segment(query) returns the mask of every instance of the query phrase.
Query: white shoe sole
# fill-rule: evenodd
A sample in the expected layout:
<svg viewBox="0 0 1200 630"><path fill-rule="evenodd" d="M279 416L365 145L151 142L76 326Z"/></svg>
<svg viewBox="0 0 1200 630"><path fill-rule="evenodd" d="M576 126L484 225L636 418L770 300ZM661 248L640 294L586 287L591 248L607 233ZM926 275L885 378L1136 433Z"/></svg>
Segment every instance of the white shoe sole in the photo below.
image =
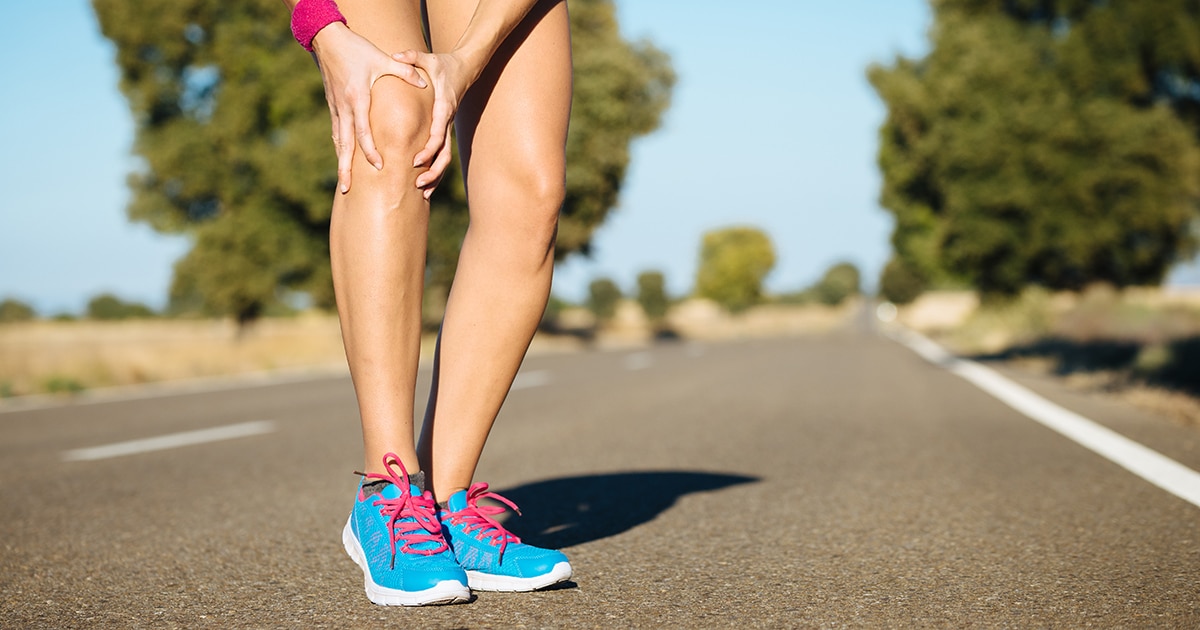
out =
<svg viewBox="0 0 1200 630"><path fill-rule="evenodd" d="M349 519L342 534L344 547L347 553L363 571L366 595L371 602L384 606L416 606L459 603L470 601L470 588L455 580L445 580L428 589L421 591L404 591L380 586L373 581L364 553L359 542L353 533Z"/></svg>
<svg viewBox="0 0 1200 630"><path fill-rule="evenodd" d="M570 564L566 562L556 563L551 571L543 575L525 578L502 576L474 571L466 571L470 588L477 591L518 592L532 591L543 588L568 580L573 574Z"/></svg>

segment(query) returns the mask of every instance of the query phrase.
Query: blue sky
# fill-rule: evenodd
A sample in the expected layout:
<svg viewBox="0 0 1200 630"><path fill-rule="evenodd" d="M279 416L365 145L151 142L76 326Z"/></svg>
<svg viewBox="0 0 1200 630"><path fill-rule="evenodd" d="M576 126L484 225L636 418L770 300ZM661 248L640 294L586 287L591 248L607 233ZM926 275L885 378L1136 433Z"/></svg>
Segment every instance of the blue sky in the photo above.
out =
<svg viewBox="0 0 1200 630"><path fill-rule="evenodd" d="M592 259L572 259L559 267L554 291L570 299L581 299L591 278L607 275L629 290L640 270L661 269L675 294L691 289L701 234L731 224L757 225L772 235L779 261L767 284L774 291L796 290L814 281L828 266L844 259L858 264L871 280L888 257L889 216L877 205L880 177L875 164L876 134L886 112L864 78L867 64L923 53L930 14L925 0L759 1L735 3L706 0L617 0L622 30L630 39L648 38L671 55L679 78L672 107L657 133L637 141L620 204L595 237ZM173 261L189 247L185 238L161 236L124 218L133 127L127 105L118 90L113 47L100 36L88 0L39 0L6 7L11 27L0 41L0 74L7 96L0 100L0 184L6 195L0 206L0 297L12 295L32 303L43 313L80 309L89 297L104 290L159 306L164 303ZM1178 279L1200 281L1196 265Z"/></svg>

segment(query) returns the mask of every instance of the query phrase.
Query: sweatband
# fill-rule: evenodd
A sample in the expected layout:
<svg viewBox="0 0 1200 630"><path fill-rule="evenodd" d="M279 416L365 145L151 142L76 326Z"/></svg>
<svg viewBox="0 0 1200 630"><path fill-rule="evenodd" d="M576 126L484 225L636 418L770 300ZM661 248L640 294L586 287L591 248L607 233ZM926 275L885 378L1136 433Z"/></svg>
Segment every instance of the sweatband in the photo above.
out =
<svg viewBox="0 0 1200 630"><path fill-rule="evenodd" d="M334 22L340 22L346 25L346 19L339 10L334 0L299 0L293 10L291 17L291 29L296 40L306 51L313 52L312 41L320 30Z"/></svg>

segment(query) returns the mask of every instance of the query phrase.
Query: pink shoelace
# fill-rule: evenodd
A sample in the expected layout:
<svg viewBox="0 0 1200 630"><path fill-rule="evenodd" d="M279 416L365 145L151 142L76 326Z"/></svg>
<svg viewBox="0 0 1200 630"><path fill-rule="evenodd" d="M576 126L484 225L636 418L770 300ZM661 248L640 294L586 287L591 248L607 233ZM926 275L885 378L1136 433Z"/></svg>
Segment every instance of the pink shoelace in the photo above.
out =
<svg viewBox="0 0 1200 630"><path fill-rule="evenodd" d="M520 543L520 538L511 533L490 516L502 514L506 508L497 506L478 505L478 501L485 498L492 499L507 505L519 515L520 511L516 504L498 494L488 491L488 483L475 483L467 491L466 507L458 512L446 512L447 520L454 525L461 525L464 533L472 534L478 539L485 541L494 546L499 545L501 558L508 543Z"/></svg>
<svg viewBox="0 0 1200 630"><path fill-rule="evenodd" d="M423 495L413 496L408 474L397 454L389 453L382 460L388 473L361 473L366 479L390 481L401 493L396 499L385 499L382 494L377 494L372 504L380 508L380 514L389 519L388 526L390 537L393 570L397 549L397 541L403 541L400 552L431 556L449 548L441 532L441 526L436 516L436 507L431 494L426 491ZM422 543L436 543L426 548L414 547ZM399 476L393 467L399 467Z"/></svg>

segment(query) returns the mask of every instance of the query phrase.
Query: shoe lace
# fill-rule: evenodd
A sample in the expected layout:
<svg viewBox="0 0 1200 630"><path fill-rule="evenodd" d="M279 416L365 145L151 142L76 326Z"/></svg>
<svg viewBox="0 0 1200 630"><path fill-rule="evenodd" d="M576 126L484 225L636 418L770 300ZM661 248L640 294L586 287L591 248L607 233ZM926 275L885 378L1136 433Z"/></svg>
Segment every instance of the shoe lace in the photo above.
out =
<svg viewBox="0 0 1200 630"><path fill-rule="evenodd" d="M436 516L436 506L429 491L418 496L412 495L408 473L397 455L389 453L382 459L387 473L361 473L366 479L390 481L400 492L400 496L389 500L378 493L372 504L380 508L380 514L387 518L391 549L391 566L394 570L398 541L404 541L399 547L399 552L423 555L434 555L449 549ZM424 545L420 549L415 545ZM399 468L399 475L394 467Z"/></svg>
<svg viewBox="0 0 1200 630"><path fill-rule="evenodd" d="M491 499L504 504L520 515L520 511L516 504L496 493L488 491L488 483L475 483L467 491L466 507L460 511L448 513L447 518L452 524L460 525L464 533L472 534L478 539L500 548L499 552L501 559L508 543L521 543L520 538L510 532L491 517L503 513L506 508L498 506L478 505L479 499Z"/></svg>

